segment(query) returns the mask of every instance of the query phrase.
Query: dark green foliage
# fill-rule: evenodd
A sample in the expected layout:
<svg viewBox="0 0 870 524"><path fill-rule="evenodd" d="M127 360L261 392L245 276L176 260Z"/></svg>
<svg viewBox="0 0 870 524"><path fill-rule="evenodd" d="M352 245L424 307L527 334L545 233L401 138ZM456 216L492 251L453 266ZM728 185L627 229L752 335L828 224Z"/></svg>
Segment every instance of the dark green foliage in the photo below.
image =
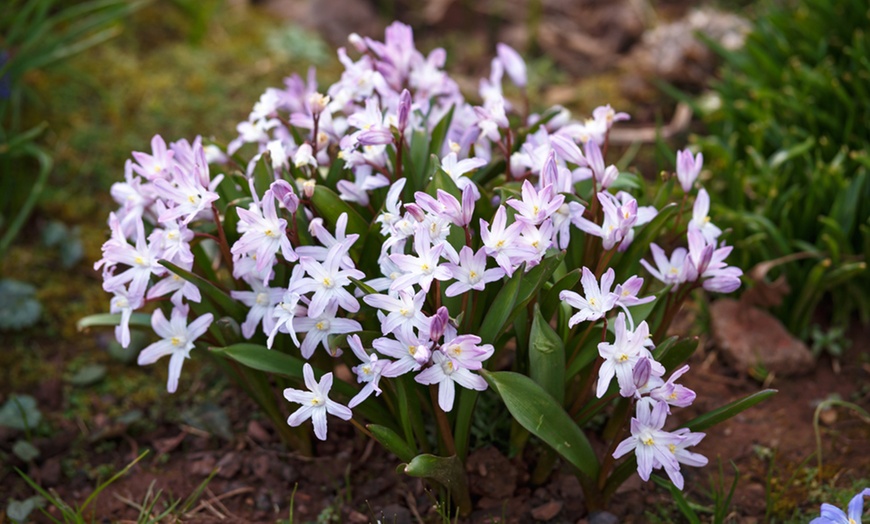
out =
<svg viewBox="0 0 870 524"><path fill-rule="evenodd" d="M736 265L744 268L793 253L806 252L806 258L785 263L772 273L784 272L793 291L778 311L793 332L806 337L811 316L823 299L832 306L832 322L844 325L857 309L863 322L870 320L870 277L865 267L870 245L870 142L870 46L866 32L870 7L865 0L802 0L793 5L772 8L760 16L743 49L736 52L717 49L726 61L721 80L714 85L722 105L705 117L712 136L700 140L712 174L711 195L725 226L734 228L735 255L743 257Z"/></svg>

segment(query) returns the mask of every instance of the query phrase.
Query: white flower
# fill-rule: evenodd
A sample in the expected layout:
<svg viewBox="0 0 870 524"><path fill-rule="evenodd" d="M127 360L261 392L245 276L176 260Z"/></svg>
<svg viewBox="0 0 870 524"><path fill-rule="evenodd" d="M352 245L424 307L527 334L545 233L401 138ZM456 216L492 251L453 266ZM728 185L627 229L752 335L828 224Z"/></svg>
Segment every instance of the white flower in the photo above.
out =
<svg viewBox="0 0 870 524"><path fill-rule="evenodd" d="M352 419L352 413L349 408L329 399L328 395L333 383L333 376L331 372L323 375L319 383L315 379L314 373L310 364L305 363L303 369L304 382L309 391L288 388L284 390L284 396L288 401L302 404L302 406L289 416L287 421L290 426L298 426L311 417L316 437L321 440L326 440L327 434L327 412L344 420Z"/></svg>
<svg viewBox="0 0 870 524"><path fill-rule="evenodd" d="M275 326L275 318L271 315L275 307L281 300L285 290L281 288L269 288L257 279L253 278L246 281L252 287L252 291L230 291L231 297L251 308L244 322L241 326L243 335L247 340L253 336L257 326L262 320L263 332L269 334Z"/></svg>
<svg viewBox="0 0 870 524"><path fill-rule="evenodd" d="M577 293L567 290L560 293L560 299L580 310L569 319L569 328L581 322L599 320L606 313L615 307L618 296L610 291L615 277L615 271L611 267L602 277L600 286L594 274L587 268L583 266L581 281L585 296L581 296Z"/></svg>
<svg viewBox="0 0 870 524"><path fill-rule="evenodd" d="M485 269L487 259L485 251L481 249L475 254L469 246L463 246L459 254L459 264L448 263L446 266L457 281L451 284L445 291L445 296L452 297L462 294L472 289L480 291L484 289L486 284L502 279L506 273L500 268Z"/></svg>
<svg viewBox="0 0 870 524"><path fill-rule="evenodd" d="M365 386L361 389L359 393L352 398L348 405L351 409L361 403L373 393L380 396L381 390L378 385L384 370L392 361L380 359L376 353L369 354L364 350L359 336L354 334L349 336L347 340L353 353L362 362L357 366L353 367L352 370L357 376L358 383L365 383Z"/></svg>
<svg viewBox="0 0 870 524"><path fill-rule="evenodd" d="M387 311L388 315L378 314L381 319L381 330L384 335L396 332L409 339L415 338L414 328L428 334L428 318L421 312L426 296L426 292L420 290L415 296L406 291L399 291L396 297L380 294L370 294L363 297L364 302L370 306Z"/></svg>
<svg viewBox="0 0 870 524"><path fill-rule="evenodd" d="M709 213L710 203L709 193L702 187L699 191L693 206L693 215L688 227L696 227L700 232L708 244L715 243L716 239L721 235L722 231L710 221Z"/></svg>
<svg viewBox="0 0 870 524"><path fill-rule="evenodd" d="M441 351L437 351L432 354L433 365L417 375L415 379L418 383L430 385L435 384L439 385L438 399L439 405L443 411L448 412L452 409L455 397L455 389L454 382L468 389L482 391L487 388L487 383L483 378L472 373L467 369L460 367L457 361L445 355Z"/></svg>
<svg viewBox="0 0 870 524"><path fill-rule="evenodd" d="M636 331L632 332L626 329L625 314L620 312L615 323L615 343L602 342L598 346L599 355L605 359L600 368L596 394L600 399L605 394L615 374L617 378L621 396L628 397L633 396L637 388L633 375L633 370L636 363L643 358L647 358L652 367L652 374L659 376L665 371L661 364L655 361L647 347L653 345L649 336L649 328L645 320L639 324Z"/></svg>
<svg viewBox="0 0 870 524"><path fill-rule="evenodd" d="M152 326L154 330L163 339L150 345L142 350L138 357L138 365L150 365L166 355L170 355L169 371L167 389L168 393L174 393L177 387L184 360L189 358L190 350L194 348L194 341L204 334L213 320L213 315L208 313L198 318L188 325L187 321L188 307L175 307L171 314L171 320L167 320L161 309L155 310L152 316Z"/></svg>

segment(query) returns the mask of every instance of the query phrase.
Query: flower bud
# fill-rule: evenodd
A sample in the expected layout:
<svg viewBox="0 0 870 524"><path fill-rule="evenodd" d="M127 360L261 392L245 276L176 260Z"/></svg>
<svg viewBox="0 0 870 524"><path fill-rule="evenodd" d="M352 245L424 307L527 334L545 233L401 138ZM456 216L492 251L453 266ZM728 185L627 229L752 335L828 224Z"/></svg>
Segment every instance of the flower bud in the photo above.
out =
<svg viewBox="0 0 870 524"><path fill-rule="evenodd" d="M516 86L521 88L525 88L527 81L526 65L521 56L511 47L503 43L499 43L496 47L498 57L504 66L506 72Z"/></svg>
<svg viewBox="0 0 870 524"><path fill-rule="evenodd" d="M412 101L410 93L406 88L401 92L398 109L398 128L400 132L403 132L406 127L408 119L411 109Z"/></svg>
<svg viewBox="0 0 870 524"><path fill-rule="evenodd" d="M425 218L425 213L421 207L415 203L408 203L404 204L405 210L418 222L422 222Z"/></svg>
<svg viewBox="0 0 870 524"><path fill-rule="evenodd" d="M648 358L641 358L635 365L633 369L633 380L636 389L642 389L649 381L651 373L651 363Z"/></svg>
<svg viewBox="0 0 870 524"><path fill-rule="evenodd" d="M427 345L423 344L418 344L413 353L413 357L418 364L425 365L430 361L432 353L431 349Z"/></svg>
<svg viewBox="0 0 870 524"><path fill-rule="evenodd" d="M279 200L290 213L295 213L298 207L299 200L292 187L286 180L277 180L271 184L270 189L275 197Z"/></svg>
<svg viewBox="0 0 870 524"><path fill-rule="evenodd" d="M310 144L306 143L298 147L294 157L294 163L297 168L299 168L305 165L317 166L317 162L313 155L313 150Z"/></svg>
<svg viewBox="0 0 870 524"><path fill-rule="evenodd" d="M313 92L308 97L308 103L309 109L313 115L318 115L323 112L331 101L330 97L317 92Z"/></svg>
<svg viewBox="0 0 870 524"><path fill-rule="evenodd" d="M348 37L349 42L358 52L363 53L367 51L367 46L364 40L361 36L356 33L351 33Z"/></svg>
<svg viewBox="0 0 870 524"><path fill-rule="evenodd" d="M273 170L277 171L288 166L288 156L284 147L280 140L269 141L267 145L267 149L269 153Z"/></svg>
<svg viewBox="0 0 870 524"><path fill-rule="evenodd" d="M447 308L442 305L430 319L429 333L429 337L432 341L437 343L442 337L449 322L449 316Z"/></svg>
<svg viewBox="0 0 870 524"><path fill-rule="evenodd" d="M310 199L313 195L315 191L316 185L316 181L312 179L300 179L296 181L301 183L302 191L304 197Z"/></svg>

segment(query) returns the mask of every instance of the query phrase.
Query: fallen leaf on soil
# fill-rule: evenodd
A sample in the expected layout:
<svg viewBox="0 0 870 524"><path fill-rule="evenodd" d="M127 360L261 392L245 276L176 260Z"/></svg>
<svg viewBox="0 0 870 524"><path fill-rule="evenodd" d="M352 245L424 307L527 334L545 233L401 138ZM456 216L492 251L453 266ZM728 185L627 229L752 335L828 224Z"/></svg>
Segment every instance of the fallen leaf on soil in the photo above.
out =
<svg viewBox="0 0 870 524"><path fill-rule="evenodd" d="M229 452L223 456L217 464L220 469L217 475L222 478L228 479L234 477L241 468L242 462L241 456L235 452Z"/></svg>
<svg viewBox="0 0 870 524"><path fill-rule="evenodd" d="M169 453L178 447L188 434L182 431L180 434L174 437L158 439L153 442L154 447L158 454L160 455Z"/></svg>
<svg viewBox="0 0 870 524"><path fill-rule="evenodd" d="M550 502L532 509L531 514L534 519L544 521L548 521L552 519L561 511L563 503L560 501L550 501Z"/></svg>

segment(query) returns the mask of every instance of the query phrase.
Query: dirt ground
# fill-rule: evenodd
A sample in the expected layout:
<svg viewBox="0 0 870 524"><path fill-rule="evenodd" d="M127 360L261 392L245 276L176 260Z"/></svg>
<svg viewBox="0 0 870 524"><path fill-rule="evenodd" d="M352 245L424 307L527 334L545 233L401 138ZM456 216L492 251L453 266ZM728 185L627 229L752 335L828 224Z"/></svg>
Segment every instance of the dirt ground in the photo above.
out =
<svg viewBox="0 0 870 524"><path fill-rule="evenodd" d="M101 493L93 513L102 521L135 521L147 492L163 491L162 502L186 498L218 467L201 496L182 514L185 522L271 522L288 518L292 502L294 522L342 522L433 522L440 519L433 503L435 495L423 482L395 473L399 462L348 424L331 422L330 440L317 445L314 459L285 452L268 421L250 418L256 408L238 391L230 389L214 401L226 411L233 433L228 441L186 424L163 422L142 435L124 428L113 430L110 423L97 417L86 437L73 421L48 413L59 424L51 435L37 440L43 456L29 467L10 455L10 465L25 469L38 483L54 489L65 501L82 503L95 485L85 474L62 471L61 460L74 449L86 454L91 465L102 465L108 473L120 470L146 448L152 451L126 475ZM712 429L696 450L712 460L704 469L685 468L688 495L704 505L711 478L717 478L716 461L734 462L740 476L731 510L739 522L762 522L769 501L777 514L790 514L796 508L807 508L808 491L813 487L804 477L815 472L813 414L819 402L833 395L870 408L870 368L867 329L855 329L850 336L854 342L836 374L829 360L823 359L803 377L776 379L769 385L780 392L770 400ZM566 469L557 466L543 485L532 485L528 477L536 462L537 448L529 445L524 456L508 459L494 447L481 448L470 457L467 468L475 505L474 513L462 522L505 521L588 522L579 483ZM821 434L824 481L844 484L867 477L870 470L870 426L845 409L837 408L822 416ZM685 383L699 394L694 406L674 413L683 420L763 388L755 379L740 376L719 362L715 347L697 355ZM614 498L611 510L623 522L648 522L650 507L671 507L669 495L634 476ZM2 468L3 498L24 499L33 493L10 468ZM50 381L33 392L41 405L63 411L62 385ZM0 435L0 449L8 453L15 436L8 431Z"/></svg>

